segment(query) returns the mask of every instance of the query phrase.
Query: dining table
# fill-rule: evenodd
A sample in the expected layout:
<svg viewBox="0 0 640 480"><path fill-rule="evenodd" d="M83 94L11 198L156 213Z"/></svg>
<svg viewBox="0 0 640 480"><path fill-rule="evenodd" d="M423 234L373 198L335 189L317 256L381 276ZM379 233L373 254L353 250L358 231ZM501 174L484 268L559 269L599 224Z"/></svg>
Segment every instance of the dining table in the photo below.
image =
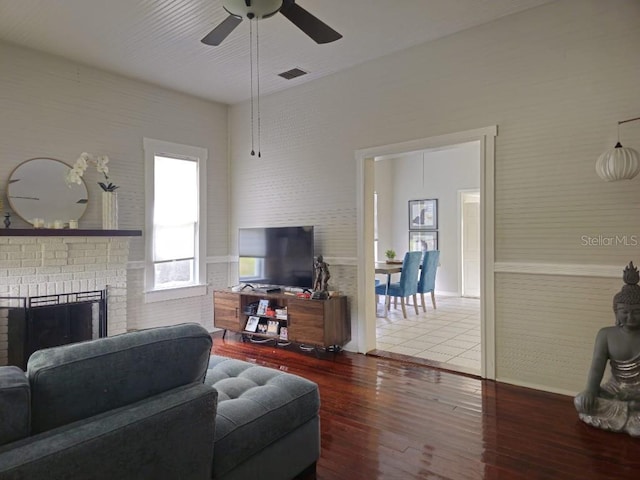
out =
<svg viewBox="0 0 640 480"><path fill-rule="evenodd" d="M402 261L390 263L386 262L375 262L375 274L385 274L390 275L394 273L401 273L402 269Z"/></svg>

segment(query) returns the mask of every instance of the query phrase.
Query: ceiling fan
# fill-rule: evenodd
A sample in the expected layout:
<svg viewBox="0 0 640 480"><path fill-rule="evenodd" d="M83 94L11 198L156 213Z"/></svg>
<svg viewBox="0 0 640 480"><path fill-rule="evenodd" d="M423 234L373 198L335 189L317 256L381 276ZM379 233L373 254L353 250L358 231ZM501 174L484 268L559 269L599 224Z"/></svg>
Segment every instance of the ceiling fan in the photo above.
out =
<svg viewBox="0 0 640 480"><path fill-rule="evenodd" d="M334 42L343 36L331 28L292 0L223 0L223 7L230 15L201 40L205 45L218 46L240 23L245 16L248 20L269 18L279 12L317 43L321 44Z"/></svg>

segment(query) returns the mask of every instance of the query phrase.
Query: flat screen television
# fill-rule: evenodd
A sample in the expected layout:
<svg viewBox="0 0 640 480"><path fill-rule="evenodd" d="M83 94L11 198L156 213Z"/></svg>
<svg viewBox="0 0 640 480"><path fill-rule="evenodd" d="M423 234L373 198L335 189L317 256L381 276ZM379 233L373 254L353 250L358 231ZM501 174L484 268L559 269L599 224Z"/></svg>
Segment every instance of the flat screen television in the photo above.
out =
<svg viewBox="0 0 640 480"><path fill-rule="evenodd" d="M312 288L314 276L314 226L294 226L293 227L239 228L238 233L239 281L250 284Z"/></svg>

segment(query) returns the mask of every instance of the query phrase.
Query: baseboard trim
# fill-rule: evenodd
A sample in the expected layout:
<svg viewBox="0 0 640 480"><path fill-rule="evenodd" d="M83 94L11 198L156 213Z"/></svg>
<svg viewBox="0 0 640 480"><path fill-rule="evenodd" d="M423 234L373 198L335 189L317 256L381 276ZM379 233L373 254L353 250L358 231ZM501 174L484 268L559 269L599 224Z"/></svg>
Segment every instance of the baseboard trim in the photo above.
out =
<svg viewBox="0 0 640 480"><path fill-rule="evenodd" d="M574 397L578 392L573 391L560 388L551 387L547 385L543 385L506 378L497 376L496 381L521 387L528 388L541 391L567 396Z"/></svg>

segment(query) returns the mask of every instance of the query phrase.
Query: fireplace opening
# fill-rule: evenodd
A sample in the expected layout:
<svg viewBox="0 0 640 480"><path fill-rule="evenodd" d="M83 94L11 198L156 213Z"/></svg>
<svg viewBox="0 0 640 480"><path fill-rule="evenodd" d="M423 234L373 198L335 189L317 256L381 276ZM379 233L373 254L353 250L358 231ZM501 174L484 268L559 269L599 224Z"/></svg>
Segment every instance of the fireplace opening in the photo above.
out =
<svg viewBox="0 0 640 480"><path fill-rule="evenodd" d="M17 366L24 369L31 354L38 350L107 336L107 322L106 289L98 291L81 292L24 298L20 297L0 297L0 303L7 311L8 337L8 364Z"/></svg>

